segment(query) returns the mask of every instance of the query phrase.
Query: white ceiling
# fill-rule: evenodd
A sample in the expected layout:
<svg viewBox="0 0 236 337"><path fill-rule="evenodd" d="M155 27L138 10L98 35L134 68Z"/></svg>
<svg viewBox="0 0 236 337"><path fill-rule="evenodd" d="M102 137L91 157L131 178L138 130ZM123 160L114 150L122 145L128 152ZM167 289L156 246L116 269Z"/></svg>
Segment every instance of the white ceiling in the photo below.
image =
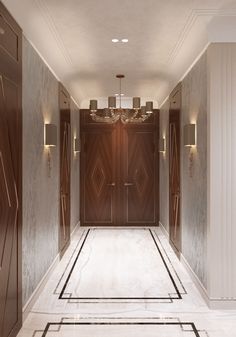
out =
<svg viewBox="0 0 236 337"><path fill-rule="evenodd" d="M83 105L90 98L111 96L118 91L118 83L114 76L118 73L123 73L127 76L123 83L123 91L127 97L135 96L150 97L161 103L210 41L225 41L236 42L236 1L220 0L65 0L2 0L22 27L25 35L34 45L60 80L66 85L77 102ZM111 43L111 38L129 38L129 44L115 44Z"/></svg>

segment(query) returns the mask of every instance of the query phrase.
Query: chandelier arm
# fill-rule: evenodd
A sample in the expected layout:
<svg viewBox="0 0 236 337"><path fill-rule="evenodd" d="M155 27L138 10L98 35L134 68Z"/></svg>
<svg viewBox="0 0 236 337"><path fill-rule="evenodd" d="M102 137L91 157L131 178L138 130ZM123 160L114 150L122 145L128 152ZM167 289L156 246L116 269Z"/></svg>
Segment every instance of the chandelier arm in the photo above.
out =
<svg viewBox="0 0 236 337"><path fill-rule="evenodd" d="M97 101L93 100L90 101L90 108L91 112L90 115L93 120L97 122L105 123L109 123L111 124L116 123L120 118L123 123L140 123L144 121L150 117L150 113L146 114L148 104L148 112L153 110L152 102L146 102L146 110L144 106L140 108L140 98L136 97L139 101L139 104L134 105L138 108L132 109L122 109L122 103L121 99L122 93L122 83L121 81L125 76L121 74L115 76L120 79L119 86L119 108L105 108L102 116L97 109ZM110 107L115 105L114 104L110 104ZM114 97L109 97L112 98Z"/></svg>

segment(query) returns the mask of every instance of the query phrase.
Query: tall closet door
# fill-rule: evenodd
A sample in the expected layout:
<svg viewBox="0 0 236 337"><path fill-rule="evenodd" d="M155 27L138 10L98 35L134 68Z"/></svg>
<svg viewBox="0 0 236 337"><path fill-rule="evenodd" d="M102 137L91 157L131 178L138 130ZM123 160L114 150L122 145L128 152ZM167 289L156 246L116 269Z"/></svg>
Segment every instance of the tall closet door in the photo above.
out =
<svg viewBox="0 0 236 337"><path fill-rule="evenodd" d="M169 125L169 210L170 242L179 253L181 250L181 235L180 212L181 193L180 188L180 129L181 95L181 86L179 85L172 93L170 97Z"/></svg>
<svg viewBox="0 0 236 337"><path fill-rule="evenodd" d="M70 96L69 94L61 84L59 88L60 120L60 230L59 239L60 251L62 255L68 246L70 242L70 207L71 201L70 201L71 165L71 130L70 107Z"/></svg>
<svg viewBox="0 0 236 337"><path fill-rule="evenodd" d="M0 4L0 112L0 336L5 337L16 336L20 328L22 319L21 282L21 268L22 262L21 258L22 254L21 250L21 227L22 205L21 197L22 155L22 110L21 106L22 96L21 90L22 82L22 58L21 54L22 38L22 34L20 29L1 3Z"/></svg>

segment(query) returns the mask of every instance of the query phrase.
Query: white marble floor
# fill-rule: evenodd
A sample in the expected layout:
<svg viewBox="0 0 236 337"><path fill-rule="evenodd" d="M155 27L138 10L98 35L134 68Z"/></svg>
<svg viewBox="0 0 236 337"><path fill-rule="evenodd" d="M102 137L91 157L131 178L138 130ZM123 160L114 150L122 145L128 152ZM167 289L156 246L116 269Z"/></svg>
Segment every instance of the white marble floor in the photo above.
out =
<svg viewBox="0 0 236 337"><path fill-rule="evenodd" d="M236 337L236 311L213 311L209 310L183 267L173 252L168 242L159 229L102 229L93 229L79 229L75 235L69 248L47 284L42 294L34 306L17 337L45 336L50 337L72 337L76 336L87 337L126 337L130 336L145 337L194 337Z"/></svg>

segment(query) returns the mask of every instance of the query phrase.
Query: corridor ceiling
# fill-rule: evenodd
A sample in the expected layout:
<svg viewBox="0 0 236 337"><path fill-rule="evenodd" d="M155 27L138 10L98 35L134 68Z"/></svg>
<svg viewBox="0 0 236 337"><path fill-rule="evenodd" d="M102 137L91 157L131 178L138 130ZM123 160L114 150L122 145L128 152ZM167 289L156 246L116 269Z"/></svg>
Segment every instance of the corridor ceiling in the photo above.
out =
<svg viewBox="0 0 236 337"><path fill-rule="evenodd" d="M54 72L70 91L76 101L82 104L89 98L104 97L115 94L118 90L118 83L114 76L118 73L124 73L126 77L123 87L124 94L128 97L134 96L151 97L161 104L173 87L181 78L209 42L216 41L236 42L236 1L218 0L65 0L3 0L3 2L21 26L25 35L32 43ZM113 38L129 38L129 43L111 43Z"/></svg>

